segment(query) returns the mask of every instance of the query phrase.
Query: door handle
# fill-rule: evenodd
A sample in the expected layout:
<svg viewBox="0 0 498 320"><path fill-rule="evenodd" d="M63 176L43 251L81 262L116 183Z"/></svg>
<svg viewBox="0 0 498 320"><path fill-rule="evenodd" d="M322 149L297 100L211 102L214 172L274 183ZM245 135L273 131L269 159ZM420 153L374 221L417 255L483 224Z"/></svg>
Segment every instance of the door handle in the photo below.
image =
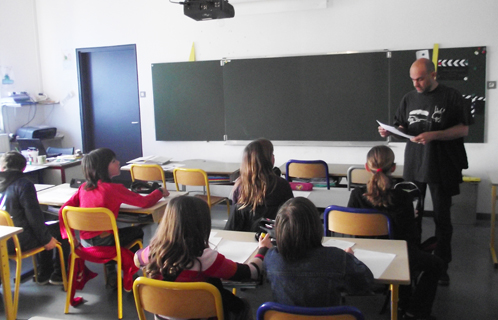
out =
<svg viewBox="0 0 498 320"><path fill-rule="evenodd" d="M138 124L140 122L136 121L132 121L131 124Z"/></svg>

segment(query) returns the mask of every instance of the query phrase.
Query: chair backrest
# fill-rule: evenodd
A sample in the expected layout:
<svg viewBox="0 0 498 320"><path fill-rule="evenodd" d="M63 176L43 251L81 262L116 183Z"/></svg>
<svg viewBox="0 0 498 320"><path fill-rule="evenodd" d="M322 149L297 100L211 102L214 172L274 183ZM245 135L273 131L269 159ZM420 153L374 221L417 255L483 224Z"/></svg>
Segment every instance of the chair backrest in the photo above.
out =
<svg viewBox="0 0 498 320"><path fill-rule="evenodd" d="M54 154L69 155L73 155L74 153L74 147L63 148L51 147L47 147L46 150L47 154Z"/></svg>
<svg viewBox="0 0 498 320"><path fill-rule="evenodd" d="M164 171L160 165L156 164L132 164L130 168L130 172L132 181L138 180L149 181L162 181L163 185L161 186L165 187L165 176Z"/></svg>
<svg viewBox="0 0 498 320"><path fill-rule="evenodd" d="M9 213L3 210L0 210L0 225L5 226L11 226L11 227L15 226L11 217ZM17 235L13 235L12 238L15 247L16 255L20 261L21 253L22 255L21 250L20 243L18 239Z"/></svg>
<svg viewBox="0 0 498 320"><path fill-rule="evenodd" d="M120 250L120 245L118 237L117 238L118 233L116 221L114 214L108 209L103 207L91 208L64 206L62 214L64 225L67 231L72 250L74 250L73 246L76 242L74 236L70 230L89 231L96 231L94 232L113 230L114 235L116 242L116 249L119 254Z"/></svg>
<svg viewBox="0 0 498 320"><path fill-rule="evenodd" d="M14 226L12 219L9 213L3 210L0 210L0 225L5 226Z"/></svg>
<svg viewBox="0 0 498 320"><path fill-rule="evenodd" d="M146 320L144 310L151 313L173 318L183 318L185 319L217 317L218 320L224 320L223 306L220 292L216 287L211 284L203 282L192 282L188 283L164 281L142 277L138 277L134 282L133 289L136 307L140 320Z"/></svg>
<svg viewBox="0 0 498 320"><path fill-rule="evenodd" d="M322 160L298 160L290 159L286 164L286 180L290 181L289 179L293 177L308 179L315 178L326 178L327 189L330 189L330 182L329 177L328 164Z"/></svg>
<svg viewBox="0 0 498 320"><path fill-rule="evenodd" d="M273 302L266 302L259 307L257 311L257 320L302 320L306 319L317 320L364 320L364 317L360 310L351 306L343 306L325 307L317 308L307 307L289 306Z"/></svg>
<svg viewBox="0 0 498 320"><path fill-rule="evenodd" d="M356 186L363 185L367 184L370 179L372 175L371 173L366 170L364 166L352 166L348 168L347 175L347 182L348 190Z"/></svg>
<svg viewBox="0 0 498 320"><path fill-rule="evenodd" d="M204 170L200 169L184 168L174 168L173 174L177 191L180 191L179 185L192 186L204 186L206 189L206 193L209 199L210 197L209 182L207 174Z"/></svg>
<svg viewBox="0 0 498 320"><path fill-rule="evenodd" d="M332 232L355 236L373 237L388 236L392 239L391 222L390 217L381 212L371 209L360 209L331 205L324 210L324 236L330 236Z"/></svg>

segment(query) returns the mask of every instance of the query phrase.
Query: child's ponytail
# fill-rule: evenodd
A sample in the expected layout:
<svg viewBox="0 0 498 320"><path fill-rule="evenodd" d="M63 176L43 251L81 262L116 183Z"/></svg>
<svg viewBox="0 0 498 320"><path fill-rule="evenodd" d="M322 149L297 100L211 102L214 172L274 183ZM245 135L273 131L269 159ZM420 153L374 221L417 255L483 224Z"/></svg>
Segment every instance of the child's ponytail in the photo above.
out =
<svg viewBox="0 0 498 320"><path fill-rule="evenodd" d="M392 204L391 196L389 191L392 187L392 181L389 175L394 165L394 153L388 146L376 146L371 149L367 155L367 164L368 168L373 174L367 184L367 193L364 194L370 202L375 206L387 206Z"/></svg>

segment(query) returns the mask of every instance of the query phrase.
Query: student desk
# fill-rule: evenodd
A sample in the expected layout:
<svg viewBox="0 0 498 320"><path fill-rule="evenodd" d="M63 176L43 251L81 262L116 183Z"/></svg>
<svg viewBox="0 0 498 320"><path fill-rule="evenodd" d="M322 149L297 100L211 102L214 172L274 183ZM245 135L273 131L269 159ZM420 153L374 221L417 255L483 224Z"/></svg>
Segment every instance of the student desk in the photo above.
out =
<svg viewBox="0 0 498 320"><path fill-rule="evenodd" d="M210 160L194 159L189 160L179 161L171 161L166 164L162 165L164 171L168 174L166 178L172 178L172 172L176 167L191 168L201 169L205 171L208 176L227 176L230 182L235 181L239 175L240 163L230 163ZM120 168L123 171L129 171L132 164L128 164Z"/></svg>
<svg viewBox="0 0 498 320"><path fill-rule="evenodd" d="M394 259L387 268L375 281L382 284L388 284L392 286L391 311L391 320L397 320L398 294L399 285L406 285L410 284L410 276L408 260L408 255L406 241L397 240L364 239L358 238L324 237L323 242L331 239L351 241L355 243L353 250L361 249L387 253L391 253L396 255ZM214 236L233 241L251 242L255 242L254 232L244 232L221 230L212 230L217 234Z"/></svg>
<svg viewBox="0 0 498 320"><path fill-rule="evenodd" d="M492 187L491 192L492 207L491 216L491 221L490 248L491 254L495 268L498 268L498 261L495 249L495 235L496 213L497 190L498 182L498 171L490 172L489 171L489 175Z"/></svg>
<svg viewBox="0 0 498 320"><path fill-rule="evenodd" d="M325 208L331 205L347 206L350 196L350 191L345 188L331 188L329 191L325 188L315 188L311 191L299 191L293 190L294 197L305 197L315 204L316 208Z"/></svg>
<svg viewBox="0 0 498 320"><path fill-rule="evenodd" d="M67 183L59 185L49 188L47 188L37 192L38 200L41 205L46 205L60 207L70 199L71 197L77 190L76 188L71 188L69 184ZM160 199L154 206L147 208L142 208L124 204L121 205L120 212L140 214L148 214L152 216L154 222L159 222L163 216L166 205L173 198L182 195L189 194L186 192L182 192L170 191L170 195L166 198Z"/></svg>
<svg viewBox="0 0 498 320"><path fill-rule="evenodd" d="M3 288L3 296L6 319L9 320L14 319L14 314L15 312L12 298L10 274L9 261L7 249L7 240L14 235L20 233L23 229L19 227L0 226L0 253L1 259L0 264L1 280Z"/></svg>
<svg viewBox="0 0 498 320"><path fill-rule="evenodd" d="M83 178L83 174L81 168L81 158L73 161L66 161L60 162L54 161L39 165L36 164L32 165L27 165L24 172L27 173L38 174L36 183L57 184L65 183L72 178Z"/></svg>

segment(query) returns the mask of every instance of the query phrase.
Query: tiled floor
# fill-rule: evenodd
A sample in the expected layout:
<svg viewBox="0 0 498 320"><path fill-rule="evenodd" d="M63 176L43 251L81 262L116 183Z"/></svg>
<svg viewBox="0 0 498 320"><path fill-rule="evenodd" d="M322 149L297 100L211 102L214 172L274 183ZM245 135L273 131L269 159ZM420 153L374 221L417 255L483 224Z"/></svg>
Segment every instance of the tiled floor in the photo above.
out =
<svg viewBox="0 0 498 320"><path fill-rule="evenodd" d="M480 221L475 225L454 225L453 250L454 257L449 272L451 283L449 287L439 287L433 313L439 320L454 319L493 320L498 318L498 269L494 269L492 263L489 252L489 221ZM65 294L59 286L39 286L31 281L27 281L21 285L18 319L28 319L35 316L39 316L55 319L117 319L117 298L116 291L105 287L102 275L103 271L102 266L89 263L89 267L94 271L100 273L98 277L89 282L83 291L78 292L86 301L83 305L77 308L70 308L70 314L64 314ZM349 297L347 303L357 306L365 314L367 319L376 320L389 320L389 313L378 315L384 299L383 295L369 297ZM271 300L270 286L266 283L256 289L239 290L238 295L249 300L255 313L257 308L261 303ZM137 315L132 294L123 292L124 319L137 319ZM213 210L213 228L223 228L226 218L226 206L220 206ZM433 232L433 223L431 218L424 218L424 235L428 238ZM147 243L156 227L148 225L145 229ZM0 301L0 319L4 317L3 306ZM25 268L29 268L30 259L24 261ZM150 314L148 319L154 319ZM15 267L11 263L11 270Z"/></svg>

